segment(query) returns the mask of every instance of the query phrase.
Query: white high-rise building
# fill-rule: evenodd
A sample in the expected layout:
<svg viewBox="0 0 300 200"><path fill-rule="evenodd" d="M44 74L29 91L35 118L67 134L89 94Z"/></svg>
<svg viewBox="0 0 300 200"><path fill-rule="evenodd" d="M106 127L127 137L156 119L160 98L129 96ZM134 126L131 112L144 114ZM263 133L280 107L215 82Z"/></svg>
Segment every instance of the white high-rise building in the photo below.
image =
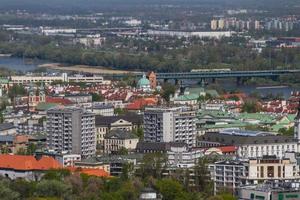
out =
<svg viewBox="0 0 300 200"><path fill-rule="evenodd" d="M195 146L196 134L196 126L195 122L196 120L196 112L188 107L146 107L144 114L144 140L147 142L181 142L185 143L190 147Z"/></svg>
<svg viewBox="0 0 300 200"><path fill-rule="evenodd" d="M211 20L211 30L217 30L218 26L218 21L216 20Z"/></svg>
<svg viewBox="0 0 300 200"><path fill-rule="evenodd" d="M63 152L67 152L71 154L80 154L84 158L89 157L95 155L96 149L95 121L95 114L87 112L85 110L77 108L54 108L47 111L47 144L49 149L55 151L59 153Z"/></svg>
<svg viewBox="0 0 300 200"><path fill-rule="evenodd" d="M219 30L223 30L225 27L225 20L223 19L219 19L218 22L218 28Z"/></svg>

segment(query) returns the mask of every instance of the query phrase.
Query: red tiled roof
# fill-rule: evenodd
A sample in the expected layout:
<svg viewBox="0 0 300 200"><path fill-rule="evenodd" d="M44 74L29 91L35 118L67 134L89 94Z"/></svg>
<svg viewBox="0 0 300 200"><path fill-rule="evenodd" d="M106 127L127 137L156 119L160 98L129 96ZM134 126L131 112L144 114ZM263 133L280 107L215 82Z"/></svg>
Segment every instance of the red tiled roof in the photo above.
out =
<svg viewBox="0 0 300 200"><path fill-rule="evenodd" d="M138 99L134 101L128 105L127 104L127 109L130 110L139 110L145 107L146 106L153 105L157 104L157 100L153 98L142 98Z"/></svg>
<svg viewBox="0 0 300 200"><path fill-rule="evenodd" d="M109 173L102 169L90 168L80 168L72 167L68 167L66 168L72 172L76 172L84 174L91 176L104 177L109 177Z"/></svg>
<svg viewBox="0 0 300 200"><path fill-rule="evenodd" d="M55 103L65 105L69 105L73 103L68 99L59 98L55 97L46 97L46 103Z"/></svg>
<svg viewBox="0 0 300 200"><path fill-rule="evenodd" d="M220 147L215 147L221 150L223 154L224 153L235 152L237 149L237 147L235 146L224 146Z"/></svg>
<svg viewBox="0 0 300 200"><path fill-rule="evenodd" d="M42 170L57 169L61 168L61 167L60 163L53 158L44 156L40 159L38 160L33 156L18 155L14 155L2 154L4 155L0 155L0 168L16 170L28 171L37 170Z"/></svg>

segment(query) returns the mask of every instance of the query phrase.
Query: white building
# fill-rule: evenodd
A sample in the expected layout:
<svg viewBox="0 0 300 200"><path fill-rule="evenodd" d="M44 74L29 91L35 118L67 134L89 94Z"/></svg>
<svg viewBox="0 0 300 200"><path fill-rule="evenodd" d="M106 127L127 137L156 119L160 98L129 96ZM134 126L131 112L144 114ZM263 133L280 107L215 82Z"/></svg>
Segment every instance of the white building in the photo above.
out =
<svg viewBox="0 0 300 200"><path fill-rule="evenodd" d="M281 159L274 156L265 156L253 159L246 160L240 161L220 161L210 165L209 166L211 177L214 183L214 189L215 193L224 189L228 189L234 193L237 188L244 185L251 184L256 184L261 183L267 181L282 182L292 182L300 180L299 172L299 168L295 158L295 154L289 155L287 153L287 157Z"/></svg>
<svg viewBox="0 0 300 200"><path fill-rule="evenodd" d="M91 109L91 111L97 115L108 116L114 116L114 106L110 104L105 104L107 105L103 104L105 105L93 105Z"/></svg>
<svg viewBox="0 0 300 200"><path fill-rule="evenodd" d="M209 38L214 38L219 39L223 37L231 37L234 33L235 32L227 31L220 31L202 32L191 32L177 31L159 30L148 30L147 34L150 35L157 36L161 36L180 37L185 37L189 38L190 37Z"/></svg>
<svg viewBox="0 0 300 200"><path fill-rule="evenodd" d="M190 147L195 146L196 134L196 114L194 110L192 110L188 107L146 107L144 114L144 140L147 142L181 142L186 143Z"/></svg>
<svg viewBox="0 0 300 200"><path fill-rule="evenodd" d="M41 82L49 84L53 82L75 82L94 83L105 84L109 84L112 82L103 79L103 78L104 77L95 75L93 76L84 76L82 75L68 76L67 73L63 73L60 75L56 76L44 75L46 76L40 75L42 76L34 75L15 76L11 76L10 79L10 84L20 84L39 83Z"/></svg>
<svg viewBox="0 0 300 200"><path fill-rule="evenodd" d="M81 161L81 155L77 154L64 154L63 152L63 154L56 156L56 159L60 162L63 167L71 167L75 166L75 162L77 162Z"/></svg>
<svg viewBox="0 0 300 200"><path fill-rule="evenodd" d="M180 143L172 143L171 147L170 148L167 152L168 165L171 167L188 168L194 167L197 163L199 159L200 158L204 156L204 154L203 150L197 149L192 149L190 150L188 149L186 144Z"/></svg>

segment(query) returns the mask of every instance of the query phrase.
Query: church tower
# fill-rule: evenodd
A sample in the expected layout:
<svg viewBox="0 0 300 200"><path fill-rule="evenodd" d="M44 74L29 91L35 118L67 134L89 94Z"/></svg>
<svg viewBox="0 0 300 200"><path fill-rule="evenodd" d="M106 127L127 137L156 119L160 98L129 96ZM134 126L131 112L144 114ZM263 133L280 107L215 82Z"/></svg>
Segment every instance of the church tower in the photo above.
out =
<svg viewBox="0 0 300 200"><path fill-rule="evenodd" d="M39 102L45 102L46 101L45 98L45 88L43 82L42 82L39 89Z"/></svg>

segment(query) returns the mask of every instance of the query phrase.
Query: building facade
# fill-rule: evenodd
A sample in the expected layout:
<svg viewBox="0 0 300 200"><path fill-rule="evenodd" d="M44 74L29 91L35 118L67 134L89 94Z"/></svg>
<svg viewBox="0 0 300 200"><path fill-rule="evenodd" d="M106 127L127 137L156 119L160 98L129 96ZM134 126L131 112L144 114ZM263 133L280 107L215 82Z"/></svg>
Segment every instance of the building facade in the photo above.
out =
<svg viewBox="0 0 300 200"><path fill-rule="evenodd" d="M135 135L133 134L129 131L118 129L114 129L116 130L113 130L105 136L104 143L104 152L108 154L112 153L116 153L123 148L129 150L127 151L132 151L136 149L137 145L138 141L139 143L139 138Z"/></svg>
<svg viewBox="0 0 300 200"><path fill-rule="evenodd" d="M181 142L186 143L190 147L195 146L196 134L196 125L195 123L196 119L196 115L195 111L187 107L173 107L169 108L163 107L146 107L144 114L144 140L147 142Z"/></svg>
<svg viewBox="0 0 300 200"><path fill-rule="evenodd" d="M56 108L48 110L47 115L47 144L49 149L60 153L65 151L72 154L80 154L83 158L88 157L95 155L96 147L95 122L95 117L93 113L90 113L78 108Z"/></svg>

